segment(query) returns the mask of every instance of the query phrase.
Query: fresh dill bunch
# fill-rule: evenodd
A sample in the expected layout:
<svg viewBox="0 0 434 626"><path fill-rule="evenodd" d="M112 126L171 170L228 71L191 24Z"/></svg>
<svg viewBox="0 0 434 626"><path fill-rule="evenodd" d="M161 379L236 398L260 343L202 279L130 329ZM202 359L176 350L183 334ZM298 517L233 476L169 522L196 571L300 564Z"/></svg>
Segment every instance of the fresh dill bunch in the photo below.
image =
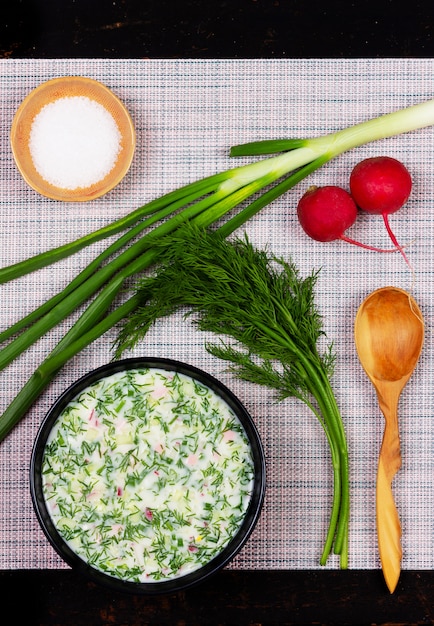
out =
<svg viewBox="0 0 434 626"><path fill-rule="evenodd" d="M202 330L233 338L239 347L221 341L217 344L206 343L207 350L216 356L232 363L230 370L241 379L267 386L275 391L278 400L293 396L308 401L304 370L299 364L299 350L307 353L330 378L333 373L335 358L331 343L322 355L318 354L317 343L323 332L321 318L314 303L314 290L318 275L317 271L302 280L296 266L252 246L247 237L230 242L214 232L187 225L171 236L169 245L163 241L161 245L165 248L153 275L140 280L137 287L141 303L124 321L116 343L116 357L135 346L158 319L185 308L185 317L195 314L194 323Z"/></svg>
<svg viewBox="0 0 434 626"><path fill-rule="evenodd" d="M139 304L124 320L114 345L116 358L142 340L151 326L160 318L183 309L186 318L190 316L201 331L209 331L219 336L219 342L205 344L210 353L230 363L229 369L238 378L273 389L278 401L292 396L306 403L318 418L326 434L330 447L334 472L334 494L330 524L321 561L324 565L332 548L341 556L341 568L347 568L349 499L348 456L345 433L340 414L330 383L336 357L330 343L321 355L318 349L319 338L324 335L321 318L315 304L315 289L318 271L302 279L295 264L253 246L247 236L229 241L217 233L188 224L158 244L160 254L153 274L142 277L136 287Z"/></svg>

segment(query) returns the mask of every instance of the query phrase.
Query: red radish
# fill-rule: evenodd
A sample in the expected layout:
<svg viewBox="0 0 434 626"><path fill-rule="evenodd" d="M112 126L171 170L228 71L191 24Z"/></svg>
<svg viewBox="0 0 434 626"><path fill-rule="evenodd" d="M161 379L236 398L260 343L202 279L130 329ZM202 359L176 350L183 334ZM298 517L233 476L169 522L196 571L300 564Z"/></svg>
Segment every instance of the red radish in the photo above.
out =
<svg viewBox="0 0 434 626"><path fill-rule="evenodd" d="M367 212L382 215L390 239L402 254L408 265L410 265L406 256L390 227L388 216L397 211L404 205L410 195L412 187L412 181L411 176L406 167L399 161L391 157L382 156L364 159L355 166L350 176L350 186L351 194L358 207Z"/></svg>
<svg viewBox="0 0 434 626"><path fill-rule="evenodd" d="M348 192L341 188L336 186L325 186L323 187L311 187L302 197L299 202L297 210L299 222L304 230L312 239L323 242L328 242L341 238L344 232L355 222L357 215L357 207L355 203Z"/></svg>
<svg viewBox="0 0 434 626"><path fill-rule="evenodd" d="M351 194L358 207L367 212L378 214L390 214L399 210L405 203L410 195L412 187L412 179L406 167L396 159L385 156L368 158L358 163L354 168L350 176L350 186Z"/></svg>
<svg viewBox="0 0 434 626"><path fill-rule="evenodd" d="M391 252L396 250L382 250L356 241L347 237L344 232L355 223L358 211L356 204L350 194L341 187L329 185L321 187L311 187L301 198L298 204L297 211L299 222L308 236L317 241L328 242L339 239L361 247L380 252Z"/></svg>

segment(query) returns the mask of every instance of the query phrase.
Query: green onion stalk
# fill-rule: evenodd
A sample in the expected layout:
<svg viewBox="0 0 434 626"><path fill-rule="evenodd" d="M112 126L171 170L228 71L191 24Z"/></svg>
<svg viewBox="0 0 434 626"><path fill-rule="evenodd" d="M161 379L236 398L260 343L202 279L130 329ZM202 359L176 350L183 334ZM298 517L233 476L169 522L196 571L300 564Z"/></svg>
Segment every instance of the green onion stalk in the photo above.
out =
<svg viewBox="0 0 434 626"><path fill-rule="evenodd" d="M159 253L158 242L176 232L183 224L190 223L201 228L217 227L223 237L227 237L267 205L286 192L330 160L349 150L370 142L429 126L434 124L434 99L317 138L270 140L237 145L231 148L230 155L236 157L268 155L265 158L218 173L186 185L154 200L106 226L67 244L41 253L17 263L0 269L0 283L5 283L55 263L98 241L123 233L85 268L61 291L14 324L0 332L0 342L5 344L0 350L0 370L6 367L47 332L86 303L87 307L54 348L40 364L0 417L0 442L6 437L62 368L70 359L129 315L137 305L136 294L123 301L130 278L142 273L156 263ZM235 209L229 220L222 219Z"/></svg>

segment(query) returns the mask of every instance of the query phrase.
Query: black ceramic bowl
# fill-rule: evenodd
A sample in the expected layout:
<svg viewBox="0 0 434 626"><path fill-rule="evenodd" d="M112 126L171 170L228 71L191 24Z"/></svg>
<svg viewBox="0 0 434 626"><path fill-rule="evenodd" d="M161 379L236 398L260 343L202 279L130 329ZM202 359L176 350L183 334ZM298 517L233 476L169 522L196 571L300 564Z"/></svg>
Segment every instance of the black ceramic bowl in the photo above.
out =
<svg viewBox="0 0 434 626"><path fill-rule="evenodd" d="M263 447L257 430L249 414L232 392L216 379L203 371L180 362L158 358L132 358L111 363L95 370L82 377L62 394L48 412L38 432L31 457L30 478L31 494L34 508L41 527L50 543L67 564L93 581L117 590L148 594L172 592L200 583L229 563L245 544L256 524L262 508L265 492L265 461ZM162 492L158 491L158 482L153 484L153 491L165 504L160 503L162 508L169 506L162 513L156 500L151 508L146 508L143 495L150 492L135 491L131 486L152 478L151 474L159 475L158 467L150 460L145 463L150 468L148 478L143 479L144 472L138 477L136 472L133 480L129 473L126 483L118 487L118 494L127 511L127 522L114 523L108 535L125 538L126 528L129 527L127 549L122 548L126 554L124 564L122 555L116 554L117 569L107 568L107 562L112 562L112 552L110 557L99 560L99 555L102 554L104 542L108 542L106 533L102 538L101 547L95 548L95 537L88 539L86 528L92 524L92 520L87 523L88 518L107 501L106 492L99 499L98 488L88 487L86 493L79 497L86 500L87 511L84 518L72 510L74 503L65 503L64 494L71 490L75 495L73 486L75 482L80 485L89 480L90 485L98 484L98 475L92 476L94 465L102 475L98 463L103 463L106 476L117 476L105 467L113 463L112 458L113 446L108 451L105 437L97 434L100 427L108 432L106 424L100 425L105 422L104 411L113 405L111 401L104 405L105 399L91 400L99 403L99 417L95 417L95 403L90 411L88 419L96 420L95 431L86 424L87 433L92 431L93 435L83 443L82 437L83 427L77 428L75 433L68 440L68 445L75 446L73 453L68 447L68 454L64 455L63 446L65 432L71 433L71 424L76 424L75 418L67 417L84 404L88 407L89 397L88 391L96 386L112 389L110 383L118 377L124 378L136 374L140 376L154 375L156 381L161 374L165 385L166 377L170 377L170 381L182 379L187 381L187 388L193 389L192 396L196 402L196 387L201 395L204 389L208 389L212 399L216 399L218 407L222 406L222 414L226 416L225 410L235 418L236 427L225 431L221 438L219 434L215 440L223 441L222 446L235 446L229 451L224 447L224 454L228 454L228 460L222 467L232 467L232 459L238 459L237 445L241 446L239 476L248 476L248 487L245 487L244 496L227 497L226 502L234 503L238 497L244 504L233 517L229 507L229 520L236 519L236 524L229 525L224 522L222 528L228 526L232 528L231 533L221 533L218 528L214 534L213 521L199 523L206 528L204 534L208 543L208 532L218 549L205 550L203 538L197 534L197 525L189 543L185 536L190 532L189 525L196 521L193 516L183 521L178 530L159 538L168 549L162 556L172 559L179 552L177 546L182 546L180 554L187 554L186 550L201 555L199 564L187 566L187 571L180 570L169 575L158 573L155 577L155 567L151 577L144 579L143 566L142 561L138 564L133 562L132 567L140 570L140 577L131 576L131 554L140 554L149 549L147 558L154 564L155 548L149 548L149 537L145 539L146 545L141 544L142 539L134 536L135 532L146 528L147 524L158 525L156 532L161 533L161 528L166 526L173 529L173 523L165 521L166 512L173 507L175 492L179 491L177 483L162 483ZM146 446L147 455L151 455L149 451L150 441L155 434L154 429L150 435L138 437L136 432L133 446L129 437L126 447L115 451L115 458L127 459L130 454L132 467L138 461L143 464L143 459L138 458L138 450ZM130 412L126 411L122 418L118 416L118 407L113 411L115 427L111 423L111 431L121 446L126 444L124 440L118 437L125 425L129 428ZM182 461L178 458L171 461L185 468L185 464L196 463L198 459L210 458L212 467L214 458L221 457L221 447L218 451L199 455L191 454L187 458L183 451ZM181 422L178 428L183 428L185 417L170 416L169 423L162 424L162 429L170 434L177 425L175 421ZM210 412L209 416L202 418L205 431L221 418ZM77 462L76 450L82 451L83 447L90 460L86 460L85 474L79 469L83 464L83 457ZM173 391L152 390L152 403L166 393L169 400ZM130 387L129 392L125 389L125 397L119 397L119 389L115 400L120 408L124 402L131 402L127 395L132 392ZM108 514L106 509L104 513L105 518L98 518L97 522L93 522L93 530L98 523L105 528L106 521ZM81 547L83 542L93 546L88 559ZM220 505L207 503L210 521L215 514L210 511L216 506L220 511ZM159 459L158 453L164 449L158 442L151 453ZM182 491L186 499L190 500L190 492L184 484ZM96 499L89 508L88 500L95 497L94 493L88 494L93 489L97 494ZM176 441L176 445L183 447L186 443L190 445L188 436L186 441ZM225 534L224 542L220 545L215 538ZM196 500L206 494L195 491L193 495ZM183 411L181 404L176 404L176 411ZM74 464L77 463L77 478L74 474ZM77 536L71 543L69 533ZM138 398L134 398L134 402L141 401L141 391ZM205 485L208 490L211 480L206 480ZM169 449L168 440L164 440L164 446ZM221 490L210 489L210 493L216 493ZM59 436L59 424L63 429L67 425ZM156 417L162 422L166 422L165 417L161 421L161 415ZM79 540L80 548L72 543ZM231 477L226 482L235 484ZM244 464L249 472L244 474ZM63 485L54 490L53 485ZM129 500L123 499L127 492ZM220 480L226 470L221 471ZM223 503L223 509L227 509L227 505ZM200 449L206 449L207 443ZM54 455L52 445L57 452ZM134 447L134 456L130 453ZM127 566L129 574L125 576ZM216 438L215 433L209 436ZM148 390L144 395L148 398ZM222 485L221 492L225 491ZM157 523L158 516L161 520ZM180 537L177 533L184 534ZM156 386L161 384L157 381ZM104 445L100 444L103 439ZM115 549L110 546L109 550ZM215 442L211 446L216 446ZM81 555L76 554L81 551Z"/></svg>

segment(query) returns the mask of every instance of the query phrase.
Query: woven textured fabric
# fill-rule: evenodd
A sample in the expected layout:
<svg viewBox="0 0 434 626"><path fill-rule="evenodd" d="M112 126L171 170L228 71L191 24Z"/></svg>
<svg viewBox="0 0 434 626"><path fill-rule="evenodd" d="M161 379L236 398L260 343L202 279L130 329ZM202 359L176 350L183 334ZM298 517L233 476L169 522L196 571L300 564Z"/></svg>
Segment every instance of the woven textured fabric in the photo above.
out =
<svg viewBox="0 0 434 626"><path fill-rule="evenodd" d="M181 185L238 164L228 156L229 146L250 140L321 135L433 97L433 61L409 59L296 60L65 60L0 60L1 135L0 222L0 265L4 266L69 241L105 225L150 200ZM353 322L360 303L372 290L389 284L412 290L426 319L426 343L418 366L401 398L399 412L403 465L393 484L403 531L403 569L430 569L434 567L434 426L432 403L434 371L431 326L434 302L432 283L434 227L434 132L432 127L354 149L327 164L286 195L265 208L244 227L253 243L298 264L302 277L318 269L317 303L328 339L334 342L337 355L336 370L332 382L345 424L349 446L351 480L350 569L373 569L379 567L375 520L375 478L384 421L380 413L373 388L362 371L353 342ZM250 412L262 437L267 458L268 482L265 505L259 522L245 547L229 567L236 569L317 569L328 524L332 493L331 461L325 436L315 416L295 399L276 403L268 390L233 379L225 370L225 364L208 355L204 345L207 338L179 315L160 321L129 356L161 356L182 360L207 371L229 386ZM80 74L103 82L123 101L132 116L137 134L137 149L129 174L111 193L90 203L64 203L43 198L27 186L15 166L8 141L13 115L24 97L36 86L52 77ZM401 255L372 253L338 241L324 245L307 239L296 219L297 200L309 185L335 184L347 187L350 170L361 158L383 154L403 160L412 174L415 186L406 207L391 217L393 229L404 245L415 269L415 282ZM0 569L66 568L44 537L32 508L29 487L29 461L38 426L55 398L77 378L112 359L111 344L116 335L113 329L68 363L0 447ZM0 312L1 330L63 288L108 242L100 242L63 261L1 287ZM72 323L77 313L46 335L1 373L1 409L6 407L29 376ZM352 237L379 247L391 247L381 217L361 216L351 231ZM339 567L337 557L331 557L326 568Z"/></svg>

